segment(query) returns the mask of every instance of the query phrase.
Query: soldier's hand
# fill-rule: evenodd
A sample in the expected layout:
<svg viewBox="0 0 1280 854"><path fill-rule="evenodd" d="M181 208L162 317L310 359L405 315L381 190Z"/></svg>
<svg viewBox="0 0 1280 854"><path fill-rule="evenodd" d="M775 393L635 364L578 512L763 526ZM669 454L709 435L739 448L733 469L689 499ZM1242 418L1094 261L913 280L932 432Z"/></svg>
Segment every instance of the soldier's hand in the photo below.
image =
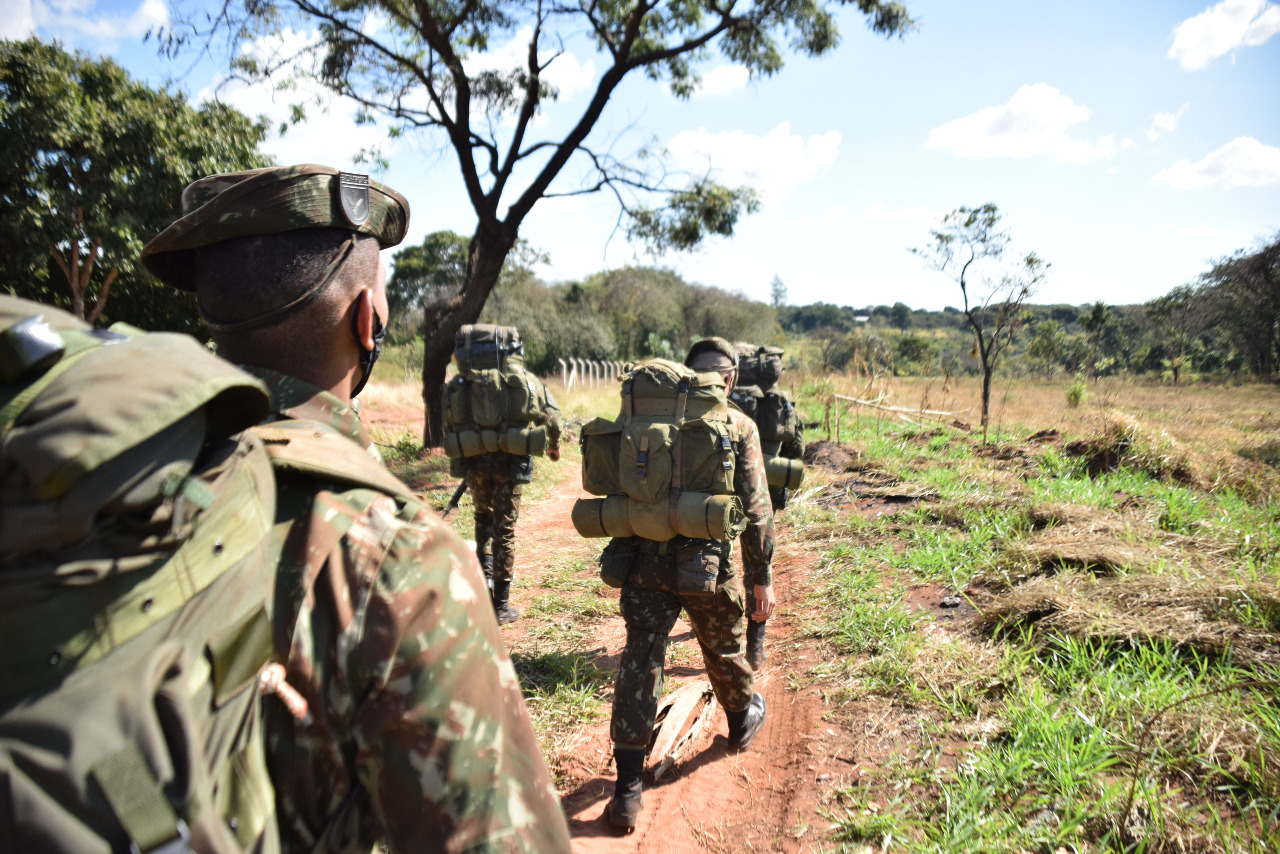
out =
<svg viewBox="0 0 1280 854"><path fill-rule="evenodd" d="M547 456L550 461L555 462L559 460L561 455L559 448L548 448L547 452Z"/></svg>
<svg viewBox="0 0 1280 854"><path fill-rule="evenodd" d="M772 615L775 608L775 598L771 583L766 585L754 585L754 594L756 602L756 609L750 616L754 622L766 622Z"/></svg>

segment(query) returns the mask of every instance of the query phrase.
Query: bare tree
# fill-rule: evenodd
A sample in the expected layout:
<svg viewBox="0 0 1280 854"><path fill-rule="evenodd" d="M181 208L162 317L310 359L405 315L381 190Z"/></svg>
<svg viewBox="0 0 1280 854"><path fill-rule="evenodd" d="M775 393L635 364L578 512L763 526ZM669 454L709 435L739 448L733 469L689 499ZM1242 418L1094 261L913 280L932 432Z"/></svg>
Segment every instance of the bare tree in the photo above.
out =
<svg viewBox="0 0 1280 854"><path fill-rule="evenodd" d="M656 249L689 249L710 235L731 235L739 217L758 206L753 190L719 186L711 174L679 175L665 170L663 153L650 148L619 155L613 141L593 139L591 133L625 78L637 72L667 85L674 96L686 99L701 84L696 70L715 50L760 78L781 70L786 48L808 56L823 55L838 44L835 8L855 4L876 34L900 36L914 26L905 6L893 0L631 0L621 2L519 0L223 0L214 13L187 14L165 36L166 49L222 47L236 73L251 79L277 79L289 69L302 69L336 93L361 104L363 121L380 114L394 120L394 132L423 131L438 133L452 150L478 222L470 239L466 275L461 291L426 312L437 324L426 331L423 386L428 415L423 437L429 447L443 440L438 403L456 328L478 318L525 220L540 198L610 191L621 209L619 226L629 237ZM538 139L536 117L558 94L545 75L570 42L593 45L604 66L586 106L562 137ZM246 48L259 37L318 26L320 38L294 53L263 60ZM504 38L524 43L520 67L497 69L472 61Z"/></svg>
<svg viewBox="0 0 1280 854"><path fill-rule="evenodd" d="M975 349L982 371L981 420L985 444L989 423L991 383L1000 358L1024 319L1022 306L1047 275L1050 265L1031 252L1012 269L999 266L1010 241L1009 233L1000 228L1001 215L994 203L988 203L976 208L959 207L943 217L939 228L930 232L931 244L910 250L927 264L956 281L962 292L964 312L975 338Z"/></svg>

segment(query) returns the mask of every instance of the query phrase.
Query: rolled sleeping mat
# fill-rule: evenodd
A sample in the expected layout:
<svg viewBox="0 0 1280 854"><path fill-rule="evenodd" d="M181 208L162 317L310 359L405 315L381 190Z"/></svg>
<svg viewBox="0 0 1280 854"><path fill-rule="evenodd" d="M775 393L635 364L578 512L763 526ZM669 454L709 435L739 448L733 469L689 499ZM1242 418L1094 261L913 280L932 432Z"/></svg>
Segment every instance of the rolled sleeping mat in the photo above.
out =
<svg viewBox="0 0 1280 854"><path fill-rule="evenodd" d="M578 499L572 510L572 521L577 532L583 537L615 537L638 536L663 543L677 535L698 539L735 539L747 525L740 501L735 495L715 495L687 492L680 495L677 504L675 530L671 528L669 506L666 501L652 504L639 502L623 495L611 495L604 498Z"/></svg>
<svg viewBox="0 0 1280 854"><path fill-rule="evenodd" d="M766 458L765 463L767 485L772 488L784 488L792 490L797 489L803 480L804 468L801 460L777 456Z"/></svg>
<svg viewBox="0 0 1280 854"><path fill-rule="evenodd" d="M496 453L502 450L498 432L490 428L480 430L464 430L453 433L446 433L444 440L444 448L447 456L453 458L474 456L485 453ZM545 434L543 438L545 450Z"/></svg>
<svg viewBox="0 0 1280 854"><path fill-rule="evenodd" d="M499 436L499 448L502 452L520 456L529 455L540 456L545 454L547 446L547 432L545 427L528 425L526 426L509 428Z"/></svg>

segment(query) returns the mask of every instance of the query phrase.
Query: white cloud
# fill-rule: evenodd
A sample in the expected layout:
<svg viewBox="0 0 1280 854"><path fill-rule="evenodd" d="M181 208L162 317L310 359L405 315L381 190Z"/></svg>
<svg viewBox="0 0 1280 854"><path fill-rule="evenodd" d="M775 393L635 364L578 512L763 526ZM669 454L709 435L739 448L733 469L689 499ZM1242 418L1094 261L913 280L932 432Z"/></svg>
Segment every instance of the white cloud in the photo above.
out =
<svg viewBox="0 0 1280 854"><path fill-rule="evenodd" d="M787 197L794 186L809 181L830 169L838 155L842 138L838 130L805 137L791 133L789 122L782 122L763 137L739 131L711 133L703 129L681 132L670 140L667 146L674 167L700 174L713 167L716 180L731 186L746 185L756 188L765 204L778 203Z"/></svg>
<svg viewBox="0 0 1280 854"><path fill-rule="evenodd" d="M1280 148L1265 145L1252 137L1238 137L1194 164L1184 159L1153 176L1153 183L1165 183L1174 189L1196 189L1218 184L1227 188L1258 186L1280 183Z"/></svg>
<svg viewBox="0 0 1280 854"><path fill-rule="evenodd" d="M531 27L523 27L504 45L491 51L469 55L462 61L468 76L481 71L509 72L527 65L528 44L533 32ZM581 62L571 53L565 52L556 57L543 72L543 79L558 89L561 97L574 94L589 89L594 85L595 74L594 61Z"/></svg>
<svg viewBox="0 0 1280 854"><path fill-rule="evenodd" d="M791 217L784 220L781 226L782 230L792 232L802 232L807 231L812 228L812 221L810 217L804 216Z"/></svg>
<svg viewBox="0 0 1280 854"><path fill-rule="evenodd" d="M892 210L882 201L878 201L864 211L862 215L864 220L875 222L903 222L936 225L944 213L927 207L903 207Z"/></svg>
<svg viewBox="0 0 1280 854"><path fill-rule="evenodd" d="M1070 98L1047 83L1021 86L1008 103L997 107L989 107L934 128L930 132L924 147L950 150L960 157L975 158L1002 157L1026 158L1038 155L1048 155L1066 163L1089 163L1114 156L1116 149L1113 137L1108 135L1093 143L1070 136L1067 132L1069 127L1088 120L1092 113L1087 106L1075 104Z"/></svg>
<svg viewBox="0 0 1280 854"><path fill-rule="evenodd" d="M1153 117L1152 124L1146 133L1148 140L1154 142L1162 136L1174 132L1181 117L1189 107L1189 104L1185 104L1175 113L1158 113Z"/></svg>
<svg viewBox="0 0 1280 854"><path fill-rule="evenodd" d="M709 96L723 96L739 90L745 87L749 79L749 73L746 68L736 65L720 65L706 73L702 78L702 84L695 94Z"/></svg>
<svg viewBox="0 0 1280 854"><path fill-rule="evenodd" d="M1280 5L1263 0L1224 0L1199 14L1183 21L1174 28L1174 40L1167 54L1167 58L1176 59L1184 70L1197 70L1205 67L1214 60L1243 47L1259 46L1280 31Z"/></svg>
<svg viewBox="0 0 1280 854"><path fill-rule="evenodd" d="M0 36L11 37L26 35L37 28L55 35L73 33L103 42L112 42L119 39L140 39L150 30L169 25L170 20L167 0L142 0L130 14L94 14L93 10L97 0L5 0L5 4L16 6L18 27L30 26L26 33L9 33L15 26L14 20L8 17L0 26Z"/></svg>
<svg viewBox="0 0 1280 854"><path fill-rule="evenodd" d="M360 150L379 147L384 155L394 151L383 124L358 125L355 119L358 107L349 100L336 98L318 82L299 76L294 88L278 92L269 81L249 85L239 81L224 82L218 77L195 97L198 102L215 97L252 117L266 115L272 132L262 147L282 164L311 163L368 171L368 164L355 164L354 158ZM317 34L286 30L278 36L258 40L245 50L261 60L278 55L292 55L317 38ZM281 124L290 121L292 104L302 104L306 111L306 121L289 128L281 135L275 135ZM296 67L281 72L280 80L298 71Z"/></svg>
<svg viewBox="0 0 1280 854"><path fill-rule="evenodd" d="M36 11L31 0L7 0L3 14L0 14L0 39L8 39L17 40L24 39L33 33L37 25Z"/></svg>
<svg viewBox="0 0 1280 854"><path fill-rule="evenodd" d="M1181 238L1210 238L1229 233L1228 231L1217 227L1205 224L1199 224L1177 227L1173 229L1174 236Z"/></svg>
<svg viewBox="0 0 1280 854"><path fill-rule="evenodd" d="M824 211L824 215L830 218L840 218L846 216L849 210L848 204L838 203L827 206Z"/></svg>

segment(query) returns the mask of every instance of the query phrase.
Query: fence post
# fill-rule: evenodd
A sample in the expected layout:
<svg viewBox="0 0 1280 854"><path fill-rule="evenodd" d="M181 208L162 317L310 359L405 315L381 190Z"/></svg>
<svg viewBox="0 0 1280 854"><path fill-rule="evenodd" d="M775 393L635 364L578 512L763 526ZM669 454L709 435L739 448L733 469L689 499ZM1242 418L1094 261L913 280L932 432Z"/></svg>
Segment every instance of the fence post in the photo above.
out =
<svg viewBox="0 0 1280 854"><path fill-rule="evenodd" d="M568 389L568 371L566 363L563 358L559 358L558 361L562 370L562 384Z"/></svg>

